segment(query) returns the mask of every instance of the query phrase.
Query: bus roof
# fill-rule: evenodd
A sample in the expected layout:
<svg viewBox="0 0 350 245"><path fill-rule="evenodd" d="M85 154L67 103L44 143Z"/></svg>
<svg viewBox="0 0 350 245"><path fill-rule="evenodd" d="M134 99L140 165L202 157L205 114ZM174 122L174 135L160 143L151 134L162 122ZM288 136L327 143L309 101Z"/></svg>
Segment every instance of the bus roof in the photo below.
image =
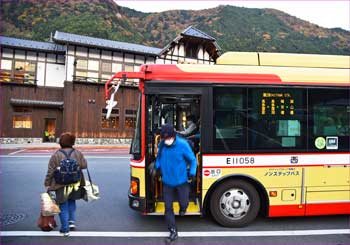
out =
<svg viewBox="0 0 350 245"><path fill-rule="evenodd" d="M155 82L170 83L208 83L257 84L293 85L320 86L350 86L350 56L322 55L296 54L228 52L224 54L217 60L217 64L148 64L142 65L139 72L118 72L105 84L106 89L114 78L136 78L146 82L150 81Z"/></svg>
<svg viewBox="0 0 350 245"><path fill-rule="evenodd" d="M332 55L305 54L280 53L238 52L227 52L220 56L217 60L217 64L222 65L242 65L265 66L301 67L324 68L341 68L350 69L350 56Z"/></svg>

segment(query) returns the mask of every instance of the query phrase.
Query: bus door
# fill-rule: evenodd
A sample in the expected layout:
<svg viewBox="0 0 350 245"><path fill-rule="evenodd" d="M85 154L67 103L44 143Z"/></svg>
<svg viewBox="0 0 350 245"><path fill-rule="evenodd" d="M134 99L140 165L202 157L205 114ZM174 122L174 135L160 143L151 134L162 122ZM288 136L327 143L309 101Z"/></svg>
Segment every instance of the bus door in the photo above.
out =
<svg viewBox="0 0 350 245"><path fill-rule="evenodd" d="M147 114L146 118L147 122L146 133L147 137L146 164L146 184L147 212L150 214L163 214L165 206L164 206L162 190L162 184L160 176L152 176L151 171L156 160L158 152L158 145L161 140L160 134L161 126L166 123L169 123L173 125L176 131L180 131L187 126L186 116L191 115L195 116L198 125L200 119L201 97L199 94L150 94L146 96L146 102L147 106L146 110ZM201 171L200 150L200 141L198 136L196 141L186 138L193 151L196 156L197 162L197 177L195 183L190 183L190 202L186 214L200 214L201 187L201 180L200 175ZM179 206L175 200L174 205L174 210L175 214L178 214ZM178 137L181 137L178 133Z"/></svg>

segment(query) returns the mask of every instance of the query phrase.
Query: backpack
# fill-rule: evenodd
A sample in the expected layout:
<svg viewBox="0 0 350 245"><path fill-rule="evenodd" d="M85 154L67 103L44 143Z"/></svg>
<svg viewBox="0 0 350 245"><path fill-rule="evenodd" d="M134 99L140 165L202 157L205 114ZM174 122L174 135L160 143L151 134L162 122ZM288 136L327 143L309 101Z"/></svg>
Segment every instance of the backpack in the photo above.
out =
<svg viewBox="0 0 350 245"><path fill-rule="evenodd" d="M68 154L63 150L58 150L61 152L65 155L65 159L61 160L60 165L55 169L54 174L54 178L56 182L56 183L65 185L75 183L80 181L81 177L81 171L78 162L74 159L69 158L74 150L73 148Z"/></svg>

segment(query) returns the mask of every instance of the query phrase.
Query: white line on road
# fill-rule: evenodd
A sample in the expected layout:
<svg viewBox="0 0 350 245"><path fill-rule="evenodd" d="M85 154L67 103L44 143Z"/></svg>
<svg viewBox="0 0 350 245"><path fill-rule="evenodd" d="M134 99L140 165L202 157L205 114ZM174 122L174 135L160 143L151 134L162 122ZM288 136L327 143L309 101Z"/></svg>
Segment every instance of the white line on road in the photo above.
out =
<svg viewBox="0 0 350 245"><path fill-rule="evenodd" d="M213 231L183 232L179 232L179 237L255 237L278 236L299 236L322 235L329 235L350 234L350 229L331 229L327 230L301 230L279 231ZM70 232L70 236L79 237L164 237L168 236L169 232L92 232L75 232ZM34 231L1 231L0 233L2 237L12 237L27 236L46 237L50 236L52 237L59 236L63 236L57 231L48 232Z"/></svg>
<svg viewBox="0 0 350 245"><path fill-rule="evenodd" d="M49 158L52 156L50 155L0 155L0 158ZM110 156L91 156L85 155L85 158L90 159L130 159L130 156L124 156L126 157L120 156L122 157Z"/></svg>
<svg viewBox="0 0 350 245"><path fill-rule="evenodd" d="M14 151L16 152L9 153L9 155L13 155L21 152L26 151L26 149L21 149L23 150Z"/></svg>

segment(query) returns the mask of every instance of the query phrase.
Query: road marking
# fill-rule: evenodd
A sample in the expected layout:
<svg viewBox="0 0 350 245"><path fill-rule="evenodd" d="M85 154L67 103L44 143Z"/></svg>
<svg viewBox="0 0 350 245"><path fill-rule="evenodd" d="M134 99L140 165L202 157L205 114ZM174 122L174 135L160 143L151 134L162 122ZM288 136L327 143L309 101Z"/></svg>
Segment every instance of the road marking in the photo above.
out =
<svg viewBox="0 0 350 245"><path fill-rule="evenodd" d="M52 156L50 155L14 155L0 155L0 158L49 158ZM86 159L130 159L130 156L124 156L126 157L120 156L122 157L112 156L85 156Z"/></svg>
<svg viewBox="0 0 350 245"><path fill-rule="evenodd" d="M26 149L21 149L23 150L14 151L16 152L9 153L9 155L13 155L21 152L26 151Z"/></svg>
<svg viewBox="0 0 350 245"><path fill-rule="evenodd" d="M179 237L255 237L278 236L299 236L322 235L331 235L346 234L350 234L350 229L330 229L328 230L300 230L278 231L209 231L187 232L179 232ZM164 237L168 236L169 232L92 232L80 232L74 231L70 232L70 236L77 237ZM62 234L57 231L48 232L34 231L1 231L0 233L2 237L34 236L39 237L51 237L62 236Z"/></svg>

